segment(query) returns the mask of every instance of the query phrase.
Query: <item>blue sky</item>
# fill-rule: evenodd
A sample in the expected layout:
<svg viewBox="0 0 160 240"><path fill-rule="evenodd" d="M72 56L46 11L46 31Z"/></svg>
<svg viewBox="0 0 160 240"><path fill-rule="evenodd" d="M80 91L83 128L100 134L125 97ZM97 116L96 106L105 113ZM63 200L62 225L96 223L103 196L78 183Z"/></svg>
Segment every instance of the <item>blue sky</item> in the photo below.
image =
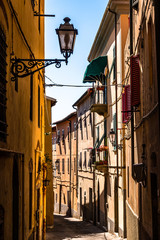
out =
<svg viewBox="0 0 160 240"><path fill-rule="evenodd" d="M67 84L82 85L83 76L88 63L87 59L95 37L97 32L105 10L105 9L109 0L46 0L45 13L48 14L53 14L57 15L53 18L46 18L45 23L45 58L63 58L60 52L57 33L56 35L55 29L58 28L61 23L64 23L63 19L66 17L69 17L74 27L78 29L78 33L75 44L74 52L69 59L69 62L67 66L63 62L61 68L56 69L54 65L48 66L45 70L45 75L50 78L53 82L63 84ZM79 88L57 87L46 87L46 95L57 99L57 104L52 109L52 123L63 118L75 110L72 107L73 103L85 92L86 88ZM51 83L47 78L45 83Z"/></svg>

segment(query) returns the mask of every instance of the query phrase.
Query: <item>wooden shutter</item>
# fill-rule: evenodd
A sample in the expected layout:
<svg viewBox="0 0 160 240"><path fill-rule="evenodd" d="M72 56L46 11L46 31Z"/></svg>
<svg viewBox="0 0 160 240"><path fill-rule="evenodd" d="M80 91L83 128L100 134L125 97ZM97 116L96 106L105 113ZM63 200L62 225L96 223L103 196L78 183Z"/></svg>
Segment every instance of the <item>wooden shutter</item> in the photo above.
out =
<svg viewBox="0 0 160 240"><path fill-rule="evenodd" d="M125 112L126 110L125 115L125 120L127 123L130 119L131 117L131 89L130 85L126 85L128 86L125 86L125 110L126 108Z"/></svg>
<svg viewBox="0 0 160 240"><path fill-rule="evenodd" d="M122 122L125 123L125 93L122 93Z"/></svg>
<svg viewBox="0 0 160 240"><path fill-rule="evenodd" d="M122 92L122 121L123 123L127 123L130 120L131 116L131 89L130 85L126 85L128 86L125 86L125 90L123 94Z"/></svg>
<svg viewBox="0 0 160 240"><path fill-rule="evenodd" d="M138 106L140 103L140 74L139 59L139 55L135 56L132 56L130 60L131 74L131 105L134 106Z"/></svg>

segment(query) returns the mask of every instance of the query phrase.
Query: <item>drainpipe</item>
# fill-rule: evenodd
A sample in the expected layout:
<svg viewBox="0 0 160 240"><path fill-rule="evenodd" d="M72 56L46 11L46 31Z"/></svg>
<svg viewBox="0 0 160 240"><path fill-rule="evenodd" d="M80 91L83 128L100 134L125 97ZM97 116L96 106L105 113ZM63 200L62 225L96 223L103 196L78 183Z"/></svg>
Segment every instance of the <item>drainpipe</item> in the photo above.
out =
<svg viewBox="0 0 160 240"><path fill-rule="evenodd" d="M131 107L131 155L132 171L132 178L134 178L134 167L133 169L134 161L134 110L132 105ZM133 21L132 6L132 0L130 0L130 57L133 53Z"/></svg>
<svg viewBox="0 0 160 240"><path fill-rule="evenodd" d="M76 121L76 125L77 123L76 128L76 195L78 199L78 116L77 114ZM72 106L76 111L77 113L77 108L74 106Z"/></svg>
<svg viewBox="0 0 160 240"><path fill-rule="evenodd" d="M118 130L118 111L117 94L117 13L112 10L109 7L108 11L112 13L113 15L114 13L115 19L115 89L116 105L116 127ZM117 154L116 165L117 181L116 183L117 191L116 206L115 206L117 213L117 220L115 224L115 232L118 232L119 224L119 211L118 198L118 194L119 178L119 173L118 158L119 154L118 153L118 133L116 129L116 142Z"/></svg>
<svg viewBox="0 0 160 240"><path fill-rule="evenodd" d="M71 218L71 169L72 155L72 151L71 146L72 148L71 141L71 120L67 120L69 121L70 135L70 178L69 185L70 183L69 188L69 193L70 191L69 197L70 195L69 204L69 215Z"/></svg>
<svg viewBox="0 0 160 240"><path fill-rule="evenodd" d="M160 130L160 68L157 66L159 66L160 58L160 44L159 46L160 38L160 33L159 29L160 17L160 1L158 0L154 0L154 4L155 18L155 23L156 39L156 46L157 68L157 75L158 91L158 95L159 111L159 132ZM159 135L160 137L160 134Z"/></svg>

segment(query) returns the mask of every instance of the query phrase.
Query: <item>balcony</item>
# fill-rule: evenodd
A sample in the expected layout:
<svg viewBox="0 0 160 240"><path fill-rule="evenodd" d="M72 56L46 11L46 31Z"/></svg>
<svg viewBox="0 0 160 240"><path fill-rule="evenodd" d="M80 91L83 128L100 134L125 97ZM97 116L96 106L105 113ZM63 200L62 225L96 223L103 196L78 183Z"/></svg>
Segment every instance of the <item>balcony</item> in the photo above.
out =
<svg viewBox="0 0 160 240"><path fill-rule="evenodd" d="M105 161L99 161L95 162L94 166L95 170L96 170L105 174L109 173L108 172L108 161L104 160Z"/></svg>
<svg viewBox="0 0 160 240"><path fill-rule="evenodd" d="M90 108L91 112L95 112L102 116L106 117L108 112L108 104L104 104L99 103L95 104L92 104Z"/></svg>

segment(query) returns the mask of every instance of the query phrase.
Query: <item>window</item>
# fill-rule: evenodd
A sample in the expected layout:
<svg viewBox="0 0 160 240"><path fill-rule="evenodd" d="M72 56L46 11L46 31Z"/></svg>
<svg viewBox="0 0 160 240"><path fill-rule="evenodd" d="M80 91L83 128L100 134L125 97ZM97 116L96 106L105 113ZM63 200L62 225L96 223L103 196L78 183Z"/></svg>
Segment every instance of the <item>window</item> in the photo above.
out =
<svg viewBox="0 0 160 240"><path fill-rule="evenodd" d="M33 74L31 74L30 77L30 119L32 122L33 118Z"/></svg>
<svg viewBox="0 0 160 240"><path fill-rule="evenodd" d="M89 122L91 126L92 124L92 116L90 111L89 118Z"/></svg>
<svg viewBox="0 0 160 240"><path fill-rule="evenodd" d="M0 26L0 140L4 142L6 142L7 132L6 114L6 108L7 108L6 103L7 99L6 96L6 82L7 84L6 77L6 65L7 67L6 58L7 56L6 51L7 47L6 42L6 38L3 31L2 30Z"/></svg>
<svg viewBox="0 0 160 240"><path fill-rule="evenodd" d="M60 144L60 130L58 130L57 133L57 143Z"/></svg>
<svg viewBox="0 0 160 240"><path fill-rule="evenodd" d="M87 125L86 115L85 114L84 121L84 127L88 126Z"/></svg>
<svg viewBox="0 0 160 240"><path fill-rule="evenodd" d="M35 0L31 0L32 9L34 10L35 4Z"/></svg>
<svg viewBox="0 0 160 240"><path fill-rule="evenodd" d="M69 143L69 138L70 128L69 125L67 129L68 133L67 135L68 137L68 141Z"/></svg>
<svg viewBox="0 0 160 240"><path fill-rule="evenodd" d="M132 56L130 59L131 76L131 105L134 106L138 106L140 103L140 74L139 59L139 55L135 56Z"/></svg>
<svg viewBox="0 0 160 240"><path fill-rule="evenodd" d="M69 170L70 170L69 167L70 163L69 165L69 157L68 159L68 175L70 171Z"/></svg>
<svg viewBox="0 0 160 240"><path fill-rule="evenodd" d="M86 160L87 162L86 155L86 151L84 151L84 162L83 165L85 169L86 167Z"/></svg>
<svg viewBox="0 0 160 240"><path fill-rule="evenodd" d="M74 158L74 173L76 173L76 158Z"/></svg>
<svg viewBox="0 0 160 240"><path fill-rule="evenodd" d="M117 124L116 119L117 121L116 116L116 112L113 116L113 129L115 133L115 138L114 147L114 151L118 150L117 149L116 143L117 141Z"/></svg>
<svg viewBox="0 0 160 240"><path fill-rule="evenodd" d="M77 123L75 121L74 123L74 139L76 139L77 127Z"/></svg>
<svg viewBox="0 0 160 240"><path fill-rule="evenodd" d="M62 160L62 172L64 175L65 171L65 166L64 157Z"/></svg>
<svg viewBox="0 0 160 240"><path fill-rule="evenodd" d="M56 137L54 137L54 147L53 148L55 152L56 150Z"/></svg>
<svg viewBox="0 0 160 240"><path fill-rule="evenodd" d="M80 152L79 163L79 168L83 169L82 168L82 152Z"/></svg>
<svg viewBox="0 0 160 240"><path fill-rule="evenodd" d="M32 171L30 171L29 174L29 229L33 228L32 227Z"/></svg>
<svg viewBox="0 0 160 240"><path fill-rule="evenodd" d="M59 175L60 171L60 159L57 159L55 162L56 169Z"/></svg>
<svg viewBox="0 0 160 240"><path fill-rule="evenodd" d="M40 87L38 85L38 127L40 127Z"/></svg>
<svg viewBox="0 0 160 240"><path fill-rule="evenodd" d="M130 120L131 116L131 90L130 85L126 85L125 88L124 93L122 93L122 121L123 123L127 123Z"/></svg>
<svg viewBox="0 0 160 240"><path fill-rule="evenodd" d="M116 76L116 69L115 62L114 60L113 70L113 82L115 80ZM115 57L115 47L114 45L113 52L113 59L115 59L116 55Z"/></svg>
<svg viewBox="0 0 160 240"><path fill-rule="evenodd" d="M64 129L62 129L62 130L62 142L63 146L65 142Z"/></svg>

